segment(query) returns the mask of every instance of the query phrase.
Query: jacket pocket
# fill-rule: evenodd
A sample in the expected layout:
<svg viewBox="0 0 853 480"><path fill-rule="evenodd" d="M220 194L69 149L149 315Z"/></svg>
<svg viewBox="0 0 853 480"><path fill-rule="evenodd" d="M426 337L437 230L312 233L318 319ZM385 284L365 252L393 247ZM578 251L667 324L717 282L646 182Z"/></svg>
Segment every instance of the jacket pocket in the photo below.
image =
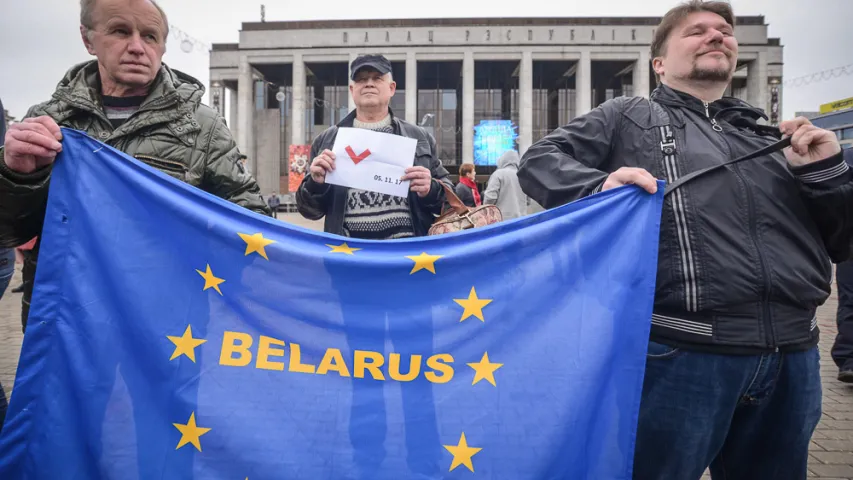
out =
<svg viewBox="0 0 853 480"><path fill-rule="evenodd" d="M672 358L678 355L682 351L678 348L652 341L648 341L647 358L649 360L662 360Z"/></svg>
<svg viewBox="0 0 853 480"><path fill-rule="evenodd" d="M148 165L153 167L171 176L185 182L188 170L188 167L181 162L143 154L136 154L135 158L142 161Z"/></svg>

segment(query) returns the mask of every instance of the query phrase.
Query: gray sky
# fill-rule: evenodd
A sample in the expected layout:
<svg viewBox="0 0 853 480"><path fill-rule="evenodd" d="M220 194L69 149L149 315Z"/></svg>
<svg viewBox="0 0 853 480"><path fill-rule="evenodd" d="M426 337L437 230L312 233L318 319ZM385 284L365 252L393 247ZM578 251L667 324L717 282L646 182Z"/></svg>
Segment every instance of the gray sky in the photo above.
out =
<svg viewBox="0 0 853 480"><path fill-rule="evenodd" d="M29 106L49 98L60 78L71 65L89 58L79 37L79 2L75 0L0 0L0 98L13 115L21 117ZM609 0L597 2L585 0L528 0L499 3L493 0L355 1L325 0L321 1L265 0L267 21L286 20L432 17L601 16L660 16L676 4L678 0ZM764 15L771 36L780 37L784 46L784 77L788 79L853 63L853 0L731 0L737 15ZM242 21L260 21L260 2L229 0L159 0L169 17L170 22L197 39L207 43L236 42ZM783 117L791 117L795 111L816 110L820 104L853 96L853 75L803 86L785 88L783 95ZM181 51L179 42L170 36L164 62L208 84L208 54L197 49L190 54Z"/></svg>

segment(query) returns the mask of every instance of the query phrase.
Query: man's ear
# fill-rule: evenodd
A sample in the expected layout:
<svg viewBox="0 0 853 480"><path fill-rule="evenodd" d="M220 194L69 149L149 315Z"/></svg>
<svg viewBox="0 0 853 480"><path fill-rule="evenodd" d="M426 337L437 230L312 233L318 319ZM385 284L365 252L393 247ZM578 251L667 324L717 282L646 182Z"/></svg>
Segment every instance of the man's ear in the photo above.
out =
<svg viewBox="0 0 853 480"><path fill-rule="evenodd" d="M80 32L82 40L89 54L96 55L95 49L94 48L89 37L91 31L86 27L82 25L80 27Z"/></svg>
<svg viewBox="0 0 853 480"><path fill-rule="evenodd" d="M663 60L661 57L657 57L653 59L652 64L653 69L656 74L661 77L664 76L665 69L663 64Z"/></svg>

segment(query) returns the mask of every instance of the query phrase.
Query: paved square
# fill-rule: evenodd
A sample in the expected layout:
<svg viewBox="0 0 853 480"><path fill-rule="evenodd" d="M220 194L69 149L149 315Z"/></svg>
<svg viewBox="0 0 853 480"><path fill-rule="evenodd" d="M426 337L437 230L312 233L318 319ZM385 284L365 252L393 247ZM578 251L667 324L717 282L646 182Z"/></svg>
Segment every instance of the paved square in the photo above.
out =
<svg viewBox="0 0 853 480"><path fill-rule="evenodd" d="M818 319L822 334L820 346L821 358L821 374L823 382L823 416L812 440L809 470L809 477L827 480L832 479L844 479L853 480L853 387L840 383L836 379L837 370L829 354L836 333L835 318L836 301L834 294L818 312ZM7 292L0 301L0 381L8 393L13 385L22 339L20 316L21 295ZM315 230L322 230L322 222L313 222L302 219L298 214L288 213L279 213L279 219ZM20 284L20 268L13 278L9 289Z"/></svg>

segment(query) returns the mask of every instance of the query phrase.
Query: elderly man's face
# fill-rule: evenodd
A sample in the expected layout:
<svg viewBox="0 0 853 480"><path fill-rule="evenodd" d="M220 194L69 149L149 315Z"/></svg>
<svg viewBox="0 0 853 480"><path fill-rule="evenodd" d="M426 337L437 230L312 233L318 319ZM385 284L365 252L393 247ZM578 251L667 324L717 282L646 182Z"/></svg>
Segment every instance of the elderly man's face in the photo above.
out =
<svg viewBox="0 0 853 480"><path fill-rule="evenodd" d="M709 12L698 12L689 15L685 21L673 30L668 39L665 54L655 60L655 71L665 79L669 78L700 81L729 82L736 68L738 53L738 44L732 27L719 15Z"/></svg>
<svg viewBox="0 0 853 480"><path fill-rule="evenodd" d="M104 93L109 94L112 89L118 97L125 92L147 87L153 82L160 68L166 45L165 33L167 29L162 16L155 6L148 0L98 0L93 16L93 30L81 28L86 46L90 54L95 55L98 59Z"/></svg>
<svg viewBox="0 0 853 480"><path fill-rule="evenodd" d="M392 79L390 74L382 74L375 70L368 68L363 68L357 72L354 80L350 85L350 89L354 102L357 107L364 109L371 109L379 107L387 107L396 90L396 84Z"/></svg>

